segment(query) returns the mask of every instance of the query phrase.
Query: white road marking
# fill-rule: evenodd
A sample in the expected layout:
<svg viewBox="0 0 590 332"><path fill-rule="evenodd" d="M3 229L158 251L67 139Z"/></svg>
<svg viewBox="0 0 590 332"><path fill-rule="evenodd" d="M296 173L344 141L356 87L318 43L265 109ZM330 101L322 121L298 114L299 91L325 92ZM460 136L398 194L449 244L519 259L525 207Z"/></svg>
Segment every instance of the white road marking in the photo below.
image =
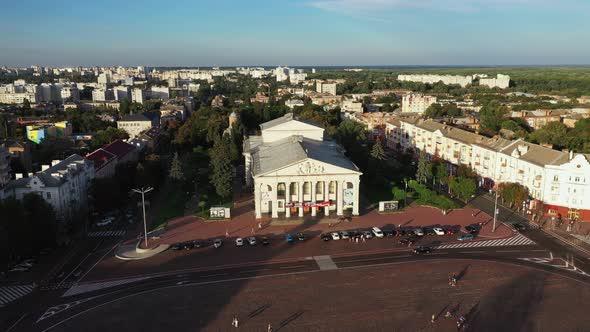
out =
<svg viewBox="0 0 590 332"><path fill-rule="evenodd" d="M18 299L28 294L33 291L37 284L32 284L22 285L6 286L0 287L0 306L2 306Z"/></svg>

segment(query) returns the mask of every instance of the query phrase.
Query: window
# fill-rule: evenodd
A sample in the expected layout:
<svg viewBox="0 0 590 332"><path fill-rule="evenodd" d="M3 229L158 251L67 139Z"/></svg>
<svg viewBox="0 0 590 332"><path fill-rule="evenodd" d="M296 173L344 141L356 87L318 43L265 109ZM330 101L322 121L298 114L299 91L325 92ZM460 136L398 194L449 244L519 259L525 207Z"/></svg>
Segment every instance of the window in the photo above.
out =
<svg viewBox="0 0 590 332"><path fill-rule="evenodd" d="M556 174L553 178L553 181L557 182L558 180L559 182L559 178Z"/></svg>
<svg viewBox="0 0 590 332"><path fill-rule="evenodd" d="M335 194L336 190L336 183L335 181L331 181L329 185L329 194Z"/></svg>
<svg viewBox="0 0 590 332"><path fill-rule="evenodd" d="M320 195L323 194L324 184L324 182L320 182L322 181L316 183L316 195Z"/></svg>
<svg viewBox="0 0 590 332"><path fill-rule="evenodd" d="M311 190L311 187L310 182L305 182L303 186L303 194L305 195L309 195Z"/></svg>
<svg viewBox="0 0 590 332"><path fill-rule="evenodd" d="M580 177L575 177L575 182L580 182Z"/></svg>
<svg viewBox="0 0 590 332"><path fill-rule="evenodd" d="M282 209L283 207L283 201L278 201L278 208Z"/></svg>
<svg viewBox="0 0 590 332"><path fill-rule="evenodd" d="M47 199L51 199L51 194L52 193L48 192L47 191L46 196Z"/></svg>
<svg viewBox="0 0 590 332"><path fill-rule="evenodd" d="M280 196L284 196L285 194L285 184L283 183L279 183L277 186L277 194Z"/></svg>

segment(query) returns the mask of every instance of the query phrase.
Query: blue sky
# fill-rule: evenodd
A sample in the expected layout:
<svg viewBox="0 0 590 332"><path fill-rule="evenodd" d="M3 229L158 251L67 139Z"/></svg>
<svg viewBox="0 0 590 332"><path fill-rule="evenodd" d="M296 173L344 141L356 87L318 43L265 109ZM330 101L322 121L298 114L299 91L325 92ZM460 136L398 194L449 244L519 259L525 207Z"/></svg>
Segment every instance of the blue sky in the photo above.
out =
<svg viewBox="0 0 590 332"><path fill-rule="evenodd" d="M552 64L590 64L590 0L213 0L177 0L173 1L133 0L72 1L67 0L21 0L3 2L0 6L0 65L141 65L152 66L313 65L477 65Z"/></svg>

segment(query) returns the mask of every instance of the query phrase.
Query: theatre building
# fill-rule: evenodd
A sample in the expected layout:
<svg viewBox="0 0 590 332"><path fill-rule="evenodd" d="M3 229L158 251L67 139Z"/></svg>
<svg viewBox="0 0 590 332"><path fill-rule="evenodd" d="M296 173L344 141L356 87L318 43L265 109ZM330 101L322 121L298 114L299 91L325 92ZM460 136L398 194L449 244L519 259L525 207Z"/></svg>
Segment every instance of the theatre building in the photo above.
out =
<svg viewBox="0 0 590 332"><path fill-rule="evenodd" d="M316 124L287 113L283 117L261 124L261 136L250 136L244 143L244 151L246 170L246 184L254 190L255 210L256 218L262 218L264 214L273 218L297 216L317 216L342 215L349 210L354 216L359 214L359 189L361 173L356 165L345 157L343 149L336 143L324 140L324 129Z"/></svg>

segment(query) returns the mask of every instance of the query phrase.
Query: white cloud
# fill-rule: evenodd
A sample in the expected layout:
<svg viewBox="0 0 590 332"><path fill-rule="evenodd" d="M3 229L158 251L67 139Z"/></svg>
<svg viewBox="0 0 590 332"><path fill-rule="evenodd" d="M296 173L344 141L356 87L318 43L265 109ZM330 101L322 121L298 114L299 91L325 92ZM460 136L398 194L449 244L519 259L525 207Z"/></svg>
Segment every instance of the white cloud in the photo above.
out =
<svg viewBox="0 0 590 332"><path fill-rule="evenodd" d="M377 15L394 10L413 9L417 9L433 11L441 11L465 13L469 13L491 8L511 8L521 6L561 6L565 5L569 2L576 2L576 0L563 0L558 2L550 0L314 0L308 3L313 7L327 11L355 15Z"/></svg>

